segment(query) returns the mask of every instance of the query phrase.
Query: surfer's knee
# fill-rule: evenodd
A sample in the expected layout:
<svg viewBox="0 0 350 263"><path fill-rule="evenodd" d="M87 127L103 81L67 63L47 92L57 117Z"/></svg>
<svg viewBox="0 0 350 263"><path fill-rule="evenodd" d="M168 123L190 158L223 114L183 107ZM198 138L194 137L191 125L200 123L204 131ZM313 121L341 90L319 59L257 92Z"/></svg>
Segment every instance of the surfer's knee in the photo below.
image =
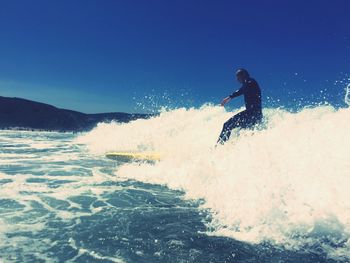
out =
<svg viewBox="0 0 350 263"><path fill-rule="evenodd" d="M240 120L239 116L235 116L233 117L224 123L224 128L230 130L231 130L239 126Z"/></svg>
<svg viewBox="0 0 350 263"><path fill-rule="evenodd" d="M230 129L231 125L232 127L232 123L231 119L227 121L226 121L223 126L223 130L225 130L225 131Z"/></svg>

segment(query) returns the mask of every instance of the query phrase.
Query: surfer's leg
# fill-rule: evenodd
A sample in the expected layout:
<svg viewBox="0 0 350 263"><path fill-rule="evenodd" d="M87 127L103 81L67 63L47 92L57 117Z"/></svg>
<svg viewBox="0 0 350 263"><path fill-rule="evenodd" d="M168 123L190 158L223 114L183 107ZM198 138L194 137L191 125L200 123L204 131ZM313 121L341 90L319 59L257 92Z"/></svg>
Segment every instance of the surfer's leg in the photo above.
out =
<svg viewBox="0 0 350 263"><path fill-rule="evenodd" d="M254 129L262 123L262 114L258 113L250 113L252 114L247 113L245 117L244 116L245 123L242 123L241 127L247 129Z"/></svg>
<svg viewBox="0 0 350 263"><path fill-rule="evenodd" d="M224 123L222 130L218 139L217 143L224 144L229 138L231 134L231 130L234 128L230 128L235 126L235 122L234 117L233 117Z"/></svg>
<svg viewBox="0 0 350 263"><path fill-rule="evenodd" d="M242 112L234 116L224 123L223 128L219 137L217 143L223 144L230 138L231 132L234 128L242 127L241 126L244 122L245 124L245 111Z"/></svg>

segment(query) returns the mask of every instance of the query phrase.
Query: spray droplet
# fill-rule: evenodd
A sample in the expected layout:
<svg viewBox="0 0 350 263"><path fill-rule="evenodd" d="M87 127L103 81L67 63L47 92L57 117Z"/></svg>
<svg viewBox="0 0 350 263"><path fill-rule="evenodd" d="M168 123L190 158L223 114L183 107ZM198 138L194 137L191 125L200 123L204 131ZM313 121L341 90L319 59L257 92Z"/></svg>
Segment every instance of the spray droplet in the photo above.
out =
<svg viewBox="0 0 350 263"><path fill-rule="evenodd" d="M350 85L349 83L346 89L345 99L345 103L349 105L350 107Z"/></svg>

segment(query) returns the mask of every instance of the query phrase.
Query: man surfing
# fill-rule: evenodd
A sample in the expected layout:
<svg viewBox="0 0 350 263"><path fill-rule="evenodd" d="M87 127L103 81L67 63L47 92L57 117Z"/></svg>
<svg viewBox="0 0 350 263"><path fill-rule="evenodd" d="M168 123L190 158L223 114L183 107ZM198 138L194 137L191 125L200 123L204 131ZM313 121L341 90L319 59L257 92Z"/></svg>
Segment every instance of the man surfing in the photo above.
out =
<svg viewBox="0 0 350 263"><path fill-rule="evenodd" d="M257 82L252 78L250 76L247 70L241 68L236 71L236 78L242 85L240 89L234 92L229 96L223 99L221 105L223 106L227 103L232 99L239 96L244 95L245 106L246 108L245 110L235 115L223 124L223 128L219 137L217 143L223 144L230 138L231 132L234 128L251 128L262 121L262 117L261 92L260 88Z"/></svg>

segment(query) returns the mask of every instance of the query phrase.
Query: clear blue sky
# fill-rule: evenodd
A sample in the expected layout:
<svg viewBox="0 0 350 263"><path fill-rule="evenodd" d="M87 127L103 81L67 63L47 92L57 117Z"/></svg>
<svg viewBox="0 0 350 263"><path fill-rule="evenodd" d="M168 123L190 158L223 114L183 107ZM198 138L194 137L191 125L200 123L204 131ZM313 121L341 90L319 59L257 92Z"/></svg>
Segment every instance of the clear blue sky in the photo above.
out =
<svg viewBox="0 0 350 263"><path fill-rule="evenodd" d="M146 112L155 103L183 106L198 106L206 102L217 103L239 86L232 74L237 67L246 67L260 84L263 90L265 106L283 106L290 107L301 104L305 105L326 101L336 105L342 105L345 84L336 82L350 77L350 0L284 0L247 0L243 1L229 0L73 0L0 0L0 95L22 97L52 104L61 107L87 112L125 111L132 112L143 111L137 103L146 104ZM238 99L232 106L241 106L242 100ZM144 96L152 97L152 101Z"/></svg>

